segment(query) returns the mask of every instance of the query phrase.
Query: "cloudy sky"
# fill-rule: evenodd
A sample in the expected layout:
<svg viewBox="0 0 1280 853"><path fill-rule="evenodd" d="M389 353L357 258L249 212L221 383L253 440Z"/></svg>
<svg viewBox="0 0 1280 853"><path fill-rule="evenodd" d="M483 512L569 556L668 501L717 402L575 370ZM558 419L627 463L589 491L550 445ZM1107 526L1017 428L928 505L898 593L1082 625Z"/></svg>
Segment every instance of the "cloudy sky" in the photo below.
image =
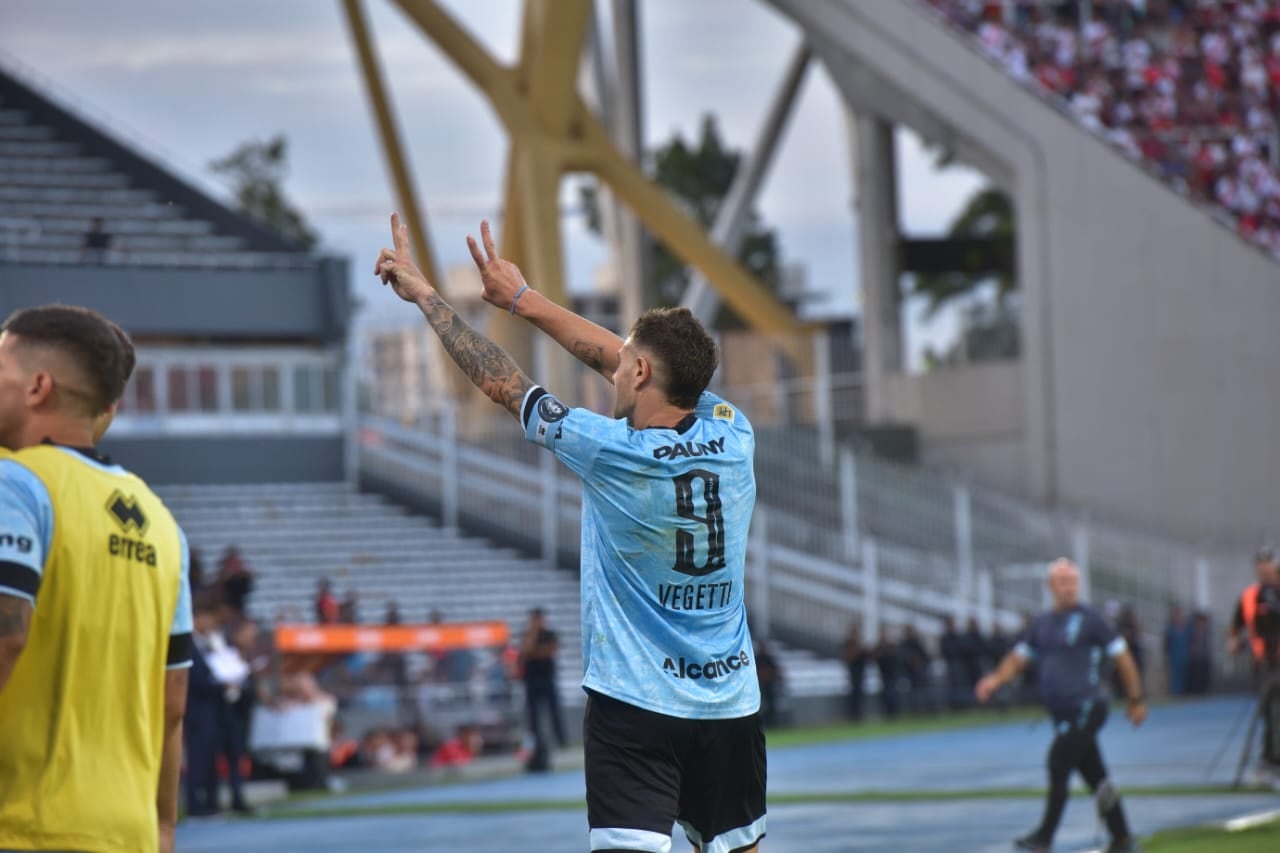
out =
<svg viewBox="0 0 1280 853"><path fill-rule="evenodd" d="M35 76L58 98L163 159L179 172L215 191L206 164L247 139L286 134L292 167L286 190L322 232L327 249L352 257L354 286L367 303L362 321L379 325L414 320L364 273L386 238L386 219L393 197L338 0L220 0L211 3L158 0L5 0L0 5L0 61ZM756 0L642 0L641 11L646 137L653 146L679 132L692 137L704 113L714 112L730 145L748 146L799 35L791 23ZM388 0L366 0L366 7L398 110L421 200L431 217L433 242L443 265L466 261L465 233L498 210L506 144L501 127L480 94ZM807 76L802 98L759 200L761 214L780 229L784 257L806 266L810 288L829 294L817 309L823 313L856 310L855 244L849 162L842 113L826 73L815 66ZM909 233L930 233L942 230L981 178L963 169L934 170L929 156L907 133L899 136L902 219ZM505 63L515 60L519 26L519 0L443 0L465 26ZM588 287L595 268L605 260L604 247L569 216L565 224L570 288Z"/></svg>

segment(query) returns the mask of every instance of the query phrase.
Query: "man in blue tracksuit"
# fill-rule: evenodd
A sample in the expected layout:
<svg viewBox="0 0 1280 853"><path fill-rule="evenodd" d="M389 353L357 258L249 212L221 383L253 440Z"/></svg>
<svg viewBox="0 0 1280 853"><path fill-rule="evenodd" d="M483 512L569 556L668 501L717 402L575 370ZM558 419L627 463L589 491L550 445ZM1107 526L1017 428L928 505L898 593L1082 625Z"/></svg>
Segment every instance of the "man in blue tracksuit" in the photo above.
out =
<svg viewBox="0 0 1280 853"><path fill-rule="evenodd" d="M1112 657L1128 698L1127 716L1136 727L1147 717L1138 670L1124 640L1097 610L1079 602L1080 572L1069 560L1061 559L1049 566L1048 583L1055 607L1038 615L995 671L978 681L976 696L983 703L1033 661L1038 664L1041 699L1055 722L1055 737L1048 754L1049 792L1041 824L1035 831L1013 842L1019 850L1048 852L1065 807L1071 772L1077 769L1094 794L1100 816L1106 821L1111 838L1107 853L1137 850L1117 792L1109 779L1096 738L1106 719L1108 707L1100 670L1104 657Z"/></svg>

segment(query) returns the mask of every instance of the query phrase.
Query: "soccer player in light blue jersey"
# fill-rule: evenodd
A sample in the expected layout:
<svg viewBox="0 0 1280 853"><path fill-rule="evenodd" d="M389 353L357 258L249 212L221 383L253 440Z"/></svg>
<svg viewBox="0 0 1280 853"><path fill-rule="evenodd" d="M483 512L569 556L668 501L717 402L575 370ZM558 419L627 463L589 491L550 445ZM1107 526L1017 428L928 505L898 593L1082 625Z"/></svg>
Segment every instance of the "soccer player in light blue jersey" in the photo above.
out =
<svg viewBox="0 0 1280 853"><path fill-rule="evenodd" d="M672 825L678 821L692 844L703 853L752 853L765 833L765 741L759 718L760 699L743 593L745 550L755 496L753 431L740 410L706 391L719 361L715 343L687 309L653 309L637 320L626 340L546 299L528 286L517 267L499 257L487 222L481 225L482 248L469 236L468 245L482 277L485 301L528 320L615 386L613 418L570 406L528 378L502 349L467 326L413 264L406 228L392 215L394 249L382 249L374 271L403 299L418 306L454 361L484 393L519 420L529 440L549 449L583 481L581 568L586 710L584 728L588 815L592 851L670 851Z"/></svg>

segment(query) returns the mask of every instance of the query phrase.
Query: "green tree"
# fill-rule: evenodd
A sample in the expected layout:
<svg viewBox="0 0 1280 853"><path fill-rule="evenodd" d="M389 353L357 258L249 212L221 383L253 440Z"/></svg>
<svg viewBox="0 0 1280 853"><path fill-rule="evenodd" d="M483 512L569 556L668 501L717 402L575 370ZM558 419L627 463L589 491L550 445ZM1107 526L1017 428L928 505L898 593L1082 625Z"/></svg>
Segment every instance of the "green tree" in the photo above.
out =
<svg viewBox="0 0 1280 853"><path fill-rule="evenodd" d="M684 210L704 227L710 229L729 190L743 155L723 143L714 116L708 114L703 117L699 139L689 144L679 132L667 143L650 152L646 165L650 177L669 191ZM775 230L766 226L753 209L736 258L766 287L776 292L779 279L778 241ZM650 282L646 282L647 290L656 305L678 305L692 276L692 271L658 241L651 241ZM602 230L595 183L584 182L580 189L589 229L598 234ZM729 308L723 307L715 324L720 328L735 328L745 325Z"/></svg>
<svg viewBox="0 0 1280 853"><path fill-rule="evenodd" d="M303 214L287 199L282 186L288 172L287 155L287 141L283 135L278 135L266 141L253 140L241 144L227 156L210 163L211 171L230 180L241 211L250 217L274 230L286 240L309 250L318 242L318 234L307 222Z"/></svg>
<svg viewBox="0 0 1280 853"><path fill-rule="evenodd" d="M949 226L948 237L952 239L992 241L994 252L983 253L988 261L992 255L1010 260L1004 271L994 273L976 263L974 269L964 269L938 274L917 274L910 294L927 300L926 316L931 317L944 306L958 299L972 294L986 284L995 282L997 303L1003 304L1017 286L1012 263L1015 228L1014 210L1010 198L998 189L987 187L974 194Z"/></svg>

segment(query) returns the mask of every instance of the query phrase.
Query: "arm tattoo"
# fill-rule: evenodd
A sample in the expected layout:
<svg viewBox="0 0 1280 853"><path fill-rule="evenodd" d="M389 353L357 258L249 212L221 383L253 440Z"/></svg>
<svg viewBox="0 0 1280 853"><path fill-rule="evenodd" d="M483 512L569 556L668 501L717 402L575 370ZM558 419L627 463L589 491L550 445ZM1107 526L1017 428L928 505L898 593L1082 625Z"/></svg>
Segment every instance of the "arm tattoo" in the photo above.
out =
<svg viewBox="0 0 1280 853"><path fill-rule="evenodd" d="M419 305L429 323L437 334L449 355L483 393L518 419L525 394L535 385L507 353L495 343L473 331L439 295L434 293Z"/></svg>
<svg viewBox="0 0 1280 853"><path fill-rule="evenodd" d="M578 341L573 344L572 354L594 371L599 372L603 369L603 347L584 341Z"/></svg>
<svg viewBox="0 0 1280 853"><path fill-rule="evenodd" d="M26 634L29 622L31 606L27 600L7 595L0 595L0 638Z"/></svg>

